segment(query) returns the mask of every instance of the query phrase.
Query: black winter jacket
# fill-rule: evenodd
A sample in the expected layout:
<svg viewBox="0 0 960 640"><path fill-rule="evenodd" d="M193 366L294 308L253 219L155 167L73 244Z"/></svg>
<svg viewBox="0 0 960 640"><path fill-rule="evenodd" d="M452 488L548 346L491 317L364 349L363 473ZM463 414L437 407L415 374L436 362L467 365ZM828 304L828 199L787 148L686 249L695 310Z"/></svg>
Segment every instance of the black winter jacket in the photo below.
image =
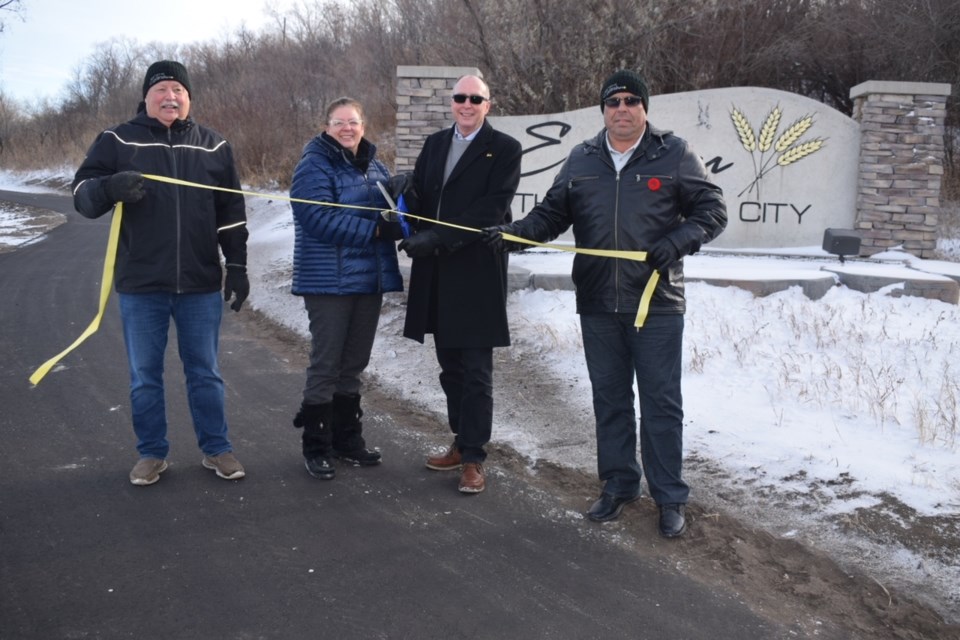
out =
<svg viewBox="0 0 960 640"><path fill-rule="evenodd" d="M721 233L727 222L726 206L720 188L712 183L700 158L690 150L686 142L668 131L656 130L649 123L639 145L621 171L617 174L605 142L606 130L576 146L569 155L544 199L522 219L513 223L514 235L542 242L552 240L572 226L577 247L608 250L645 251L661 238L667 235L679 251L681 259L671 264L657 286L648 311L652 314L685 313L685 305L682 256L694 253ZM636 313L652 270L645 262L577 254L574 259L572 277L576 285L577 313Z"/></svg>
<svg viewBox="0 0 960 640"><path fill-rule="evenodd" d="M218 246L222 251L227 264L246 265L246 243L248 235L243 195L208 189L144 180L145 196L138 202L124 204L115 272L115 288L120 293L168 292L175 293L207 293L221 290L222 274ZM77 211L87 218L96 218L111 210L114 204L105 193L106 178L118 172L130 170L235 190L241 189L231 148L219 134L188 119L178 120L169 128L141 111L130 121L102 132L91 146L73 181L74 204Z"/></svg>

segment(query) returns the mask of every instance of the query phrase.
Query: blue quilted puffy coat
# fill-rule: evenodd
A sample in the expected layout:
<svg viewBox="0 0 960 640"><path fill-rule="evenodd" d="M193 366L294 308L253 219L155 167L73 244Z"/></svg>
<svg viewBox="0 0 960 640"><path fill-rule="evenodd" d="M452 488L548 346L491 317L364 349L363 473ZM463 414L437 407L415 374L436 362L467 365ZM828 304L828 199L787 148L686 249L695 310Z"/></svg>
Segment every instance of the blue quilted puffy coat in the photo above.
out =
<svg viewBox="0 0 960 640"><path fill-rule="evenodd" d="M294 172L290 193L294 199L373 207L369 209L326 206L318 204L292 203L295 226L295 238L292 291L296 295L352 295L402 291L403 285L394 241L375 238L379 210L390 208L375 184L379 181L386 181L389 175L385 166L375 158L376 147L365 139L361 141L356 158L323 132L308 143Z"/></svg>

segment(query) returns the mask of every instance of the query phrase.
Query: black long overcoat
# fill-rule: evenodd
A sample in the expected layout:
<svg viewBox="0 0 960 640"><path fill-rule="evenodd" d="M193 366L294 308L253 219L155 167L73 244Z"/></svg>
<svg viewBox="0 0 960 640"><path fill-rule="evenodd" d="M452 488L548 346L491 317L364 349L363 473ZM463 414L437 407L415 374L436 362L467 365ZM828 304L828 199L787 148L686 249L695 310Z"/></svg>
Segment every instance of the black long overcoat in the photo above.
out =
<svg viewBox="0 0 960 640"><path fill-rule="evenodd" d="M443 243L438 255L413 259L409 284L404 336L422 342L426 333L433 333L436 345L442 348L473 348L510 346L509 330L506 312L507 278L507 256L496 252L481 241L479 233L420 221L419 231L434 229ZM444 184L443 172L453 137L453 127L428 136L416 163L413 178L418 198L411 203L414 214L477 230L511 221L510 205L519 184L522 152L519 142L485 122Z"/></svg>

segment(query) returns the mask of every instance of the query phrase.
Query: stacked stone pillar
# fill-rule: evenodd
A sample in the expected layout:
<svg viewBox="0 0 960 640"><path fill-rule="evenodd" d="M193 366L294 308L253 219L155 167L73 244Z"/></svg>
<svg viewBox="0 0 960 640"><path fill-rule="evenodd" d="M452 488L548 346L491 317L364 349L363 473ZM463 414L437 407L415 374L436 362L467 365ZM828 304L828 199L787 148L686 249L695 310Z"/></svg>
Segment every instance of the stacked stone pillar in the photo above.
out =
<svg viewBox="0 0 960 640"><path fill-rule="evenodd" d="M468 67L397 66L397 136L395 167L397 173L412 171L417 157L427 136L452 124L450 97L456 81L464 75L483 76L477 68Z"/></svg>
<svg viewBox="0 0 960 640"><path fill-rule="evenodd" d="M857 202L856 229L861 237L861 254L870 255L900 245L905 251L922 258L934 257L940 208L940 192L944 169L944 132L947 98L950 93L950 84L868 81L851 89L850 96L854 101L854 119L861 124L861 138Z"/></svg>

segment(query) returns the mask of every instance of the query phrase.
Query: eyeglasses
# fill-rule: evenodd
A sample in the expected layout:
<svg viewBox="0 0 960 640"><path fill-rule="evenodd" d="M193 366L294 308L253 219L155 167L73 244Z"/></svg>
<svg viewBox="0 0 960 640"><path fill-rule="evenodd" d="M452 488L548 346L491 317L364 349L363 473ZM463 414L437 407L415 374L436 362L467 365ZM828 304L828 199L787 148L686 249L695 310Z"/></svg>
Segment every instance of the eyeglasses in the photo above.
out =
<svg viewBox="0 0 960 640"><path fill-rule="evenodd" d="M362 120L350 119L352 120L331 120L329 123L331 128L335 129L339 129L349 125L349 126L354 128L358 127L362 125Z"/></svg>
<svg viewBox="0 0 960 640"><path fill-rule="evenodd" d="M603 101L604 105L611 108L619 108L621 101L628 107L635 107L642 103L642 98L634 96L627 96L622 98L618 97L614 97L608 98Z"/></svg>
<svg viewBox="0 0 960 640"><path fill-rule="evenodd" d="M456 94L451 97L455 103L461 104L465 103L468 99L472 105L481 105L486 99L487 101L490 99L483 96L477 95Z"/></svg>

